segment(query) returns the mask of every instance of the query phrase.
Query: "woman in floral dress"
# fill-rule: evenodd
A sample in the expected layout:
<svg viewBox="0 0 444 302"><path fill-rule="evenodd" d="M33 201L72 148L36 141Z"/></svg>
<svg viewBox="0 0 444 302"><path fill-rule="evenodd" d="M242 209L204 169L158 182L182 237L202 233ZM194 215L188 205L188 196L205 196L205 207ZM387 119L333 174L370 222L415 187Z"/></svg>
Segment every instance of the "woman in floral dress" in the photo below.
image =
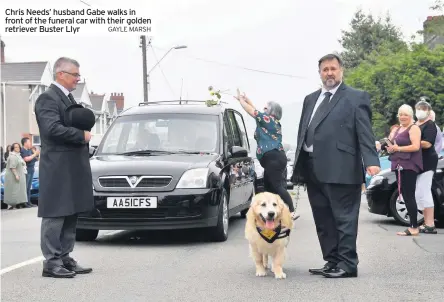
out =
<svg viewBox="0 0 444 302"><path fill-rule="evenodd" d="M264 190L279 195L288 206L294 220L300 217L295 212L293 201L282 180L287 164L287 160L282 143L282 134L280 120L282 117L282 108L277 102L268 102L263 112L257 110L250 100L244 95L238 94L237 98L246 112L256 120L256 129L254 137L257 142L256 156L264 170Z"/></svg>

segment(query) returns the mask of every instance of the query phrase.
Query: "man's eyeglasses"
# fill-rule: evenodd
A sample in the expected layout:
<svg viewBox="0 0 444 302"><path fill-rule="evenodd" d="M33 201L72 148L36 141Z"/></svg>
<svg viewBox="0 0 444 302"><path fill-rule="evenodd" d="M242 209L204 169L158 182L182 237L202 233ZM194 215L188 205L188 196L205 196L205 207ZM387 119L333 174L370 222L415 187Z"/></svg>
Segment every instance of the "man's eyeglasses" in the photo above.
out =
<svg viewBox="0 0 444 302"><path fill-rule="evenodd" d="M70 75L74 77L79 78L81 77L81 75L77 73L72 73L65 71L60 71L62 72Z"/></svg>

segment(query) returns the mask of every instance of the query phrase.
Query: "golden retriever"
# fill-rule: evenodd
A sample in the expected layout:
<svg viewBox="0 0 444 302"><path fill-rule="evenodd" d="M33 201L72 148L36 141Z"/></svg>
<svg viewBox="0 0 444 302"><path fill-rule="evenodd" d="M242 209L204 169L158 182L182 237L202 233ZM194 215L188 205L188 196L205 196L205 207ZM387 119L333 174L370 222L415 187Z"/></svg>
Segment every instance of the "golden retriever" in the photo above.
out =
<svg viewBox="0 0 444 302"><path fill-rule="evenodd" d="M283 271L282 265L284 261L286 248L289 241L289 236L282 238L277 238L273 241L273 236L276 237L280 225L284 231L291 230L293 226L293 221L288 207L278 195L267 192L255 195L246 216L245 237L249 242L251 255L254 260L256 267L256 276L267 276L266 270L268 266L268 257L272 257L272 267L271 269L274 274L276 279L283 279L287 276ZM269 242L260 235L258 228L269 239L272 243Z"/></svg>

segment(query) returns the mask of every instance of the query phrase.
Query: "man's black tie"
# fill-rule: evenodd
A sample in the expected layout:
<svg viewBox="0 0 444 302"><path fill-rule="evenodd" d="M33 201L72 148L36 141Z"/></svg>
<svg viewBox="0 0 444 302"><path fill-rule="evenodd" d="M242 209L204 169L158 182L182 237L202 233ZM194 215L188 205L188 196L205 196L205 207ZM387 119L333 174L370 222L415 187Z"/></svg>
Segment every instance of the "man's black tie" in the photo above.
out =
<svg viewBox="0 0 444 302"><path fill-rule="evenodd" d="M314 135L316 125L320 118L321 118L328 107L329 102L332 94L331 92L326 92L324 93L325 97L321 103L318 107L311 121L307 130L305 144L306 142L307 147L309 147L313 145Z"/></svg>
<svg viewBox="0 0 444 302"><path fill-rule="evenodd" d="M68 95L68 97L74 105L75 103L76 105L76 102L74 98L70 92Z"/></svg>

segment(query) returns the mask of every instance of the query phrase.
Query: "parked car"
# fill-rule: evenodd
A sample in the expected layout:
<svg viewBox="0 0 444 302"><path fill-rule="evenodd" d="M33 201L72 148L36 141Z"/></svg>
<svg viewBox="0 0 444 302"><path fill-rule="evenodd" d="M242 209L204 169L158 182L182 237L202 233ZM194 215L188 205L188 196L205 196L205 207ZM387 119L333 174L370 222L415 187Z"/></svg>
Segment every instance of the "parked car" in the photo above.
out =
<svg viewBox="0 0 444 302"><path fill-rule="evenodd" d="M391 167L391 163L388 159L388 156L381 156L380 158L379 156L381 172L383 170L390 169ZM366 187L366 189L369 185L372 178L373 177L368 174L366 174L366 184L365 182Z"/></svg>
<svg viewBox="0 0 444 302"><path fill-rule="evenodd" d="M398 187L395 172L389 168L382 171L377 175L371 178L366 191L366 197L368 204L368 209L370 213L392 217L400 224L407 226L409 225L409 216L404 201L398 198ZM432 194L435 205L435 218L438 220L444 220L444 179L443 175L444 163L444 158L441 157L438 162L438 166L432 182ZM422 211L418 209L418 223L422 224L424 220Z"/></svg>
<svg viewBox="0 0 444 302"><path fill-rule="evenodd" d="M224 241L228 238L229 218L239 212L244 218L256 190L255 183L258 179L256 172L257 165L252 157L246 129L242 115L238 112L223 105L208 106L202 101L173 101L142 103L121 113L107 130L102 140L90 159L93 181L95 208L92 212L78 216L77 240L84 241L95 240L99 230L152 230L197 228L206 229L213 241Z"/></svg>
<svg viewBox="0 0 444 302"><path fill-rule="evenodd" d="M39 191L39 164L38 160L35 164L35 170L31 187L31 202L35 203L36 204L38 203ZM0 179L1 179L0 192L2 204L2 208L6 208L6 205L3 205L4 197L4 179L5 173L5 169L1 172Z"/></svg>

